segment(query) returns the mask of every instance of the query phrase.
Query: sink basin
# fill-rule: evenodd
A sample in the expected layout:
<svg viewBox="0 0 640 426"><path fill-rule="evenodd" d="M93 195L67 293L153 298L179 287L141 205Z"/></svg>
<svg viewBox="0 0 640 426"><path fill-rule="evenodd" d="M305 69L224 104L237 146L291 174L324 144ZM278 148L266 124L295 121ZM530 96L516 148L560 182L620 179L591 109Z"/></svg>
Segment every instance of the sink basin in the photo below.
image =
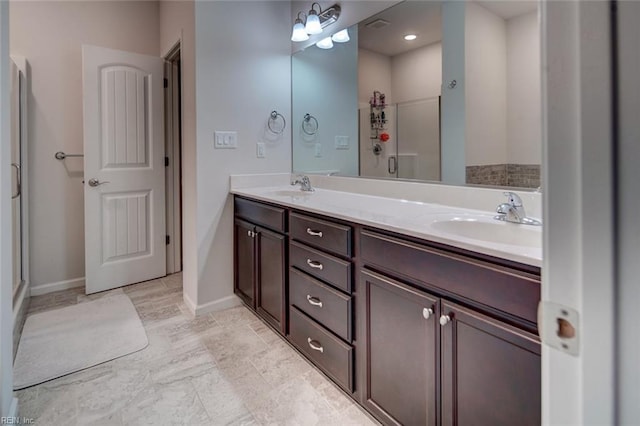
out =
<svg viewBox="0 0 640 426"><path fill-rule="evenodd" d="M542 233L540 228L527 225L521 225L496 221L488 219L455 218L450 220L436 221L431 226L433 229L462 237L491 243L506 244L510 245L537 248L541 247L542 241Z"/></svg>
<svg viewBox="0 0 640 426"><path fill-rule="evenodd" d="M275 196L288 197L306 197L310 196L314 193L313 192L297 190L276 190L269 193L273 195Z"/></svg>

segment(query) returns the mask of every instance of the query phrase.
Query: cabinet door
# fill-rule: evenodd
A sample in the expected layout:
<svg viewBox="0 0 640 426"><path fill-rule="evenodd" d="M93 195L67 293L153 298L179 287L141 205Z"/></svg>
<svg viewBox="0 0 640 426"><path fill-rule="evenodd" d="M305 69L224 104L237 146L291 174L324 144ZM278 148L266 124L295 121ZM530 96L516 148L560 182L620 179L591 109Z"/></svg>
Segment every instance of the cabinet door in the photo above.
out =
<svg viewBox="0 0 640 426"><path fill-rule="evenodd" d="M235 292L246 304L255 309L255 251L254 244L255 226L249 223L235 219L234 226L234 239L235 275L234 280Z"/></svg>
<svg viewBox="0 0 640 426"><path fill-rule="evenodd" d="M438 413L437 390L439 386L438 368L439 349L438 299L417 291L403 284L380 275L362 270L358 286L358 296L362 298L359 310L362 314L357 320L364 322L364 329L360 329L364 339L365 361L364 359L365 377L363 404L387 424L422 425L437 425Z"/></svg>
<svg viewBox="0 0 640 426"><path fill-rule="evenodd" d="M285 309L286 305L285 301L286 267L286 236L268 231L262 228L257 228L258 260L257 277L257 301L256 305L258 313L268 322L282 333L285 334Z"/></svg>
<svg viewBox="0 0 640 426"><path fill-rule="evenodd" d="M473 425L512 426L539 425L541 420L541 366L540 345L536 336L455 304L442 301L442 313L445 323L442 327L442 425Z"/></svg>

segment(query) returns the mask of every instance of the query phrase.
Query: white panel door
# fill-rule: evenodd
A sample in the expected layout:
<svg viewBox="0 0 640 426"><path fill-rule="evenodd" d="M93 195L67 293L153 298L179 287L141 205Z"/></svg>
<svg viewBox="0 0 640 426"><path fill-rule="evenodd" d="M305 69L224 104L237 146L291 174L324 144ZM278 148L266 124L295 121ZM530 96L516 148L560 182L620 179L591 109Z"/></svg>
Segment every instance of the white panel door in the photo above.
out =
<svg viewBox="0 0 640 426"><path fill-rule="evenodd" d="M11 102L11 149L12 183L12 209L13 257L13 297L19 289L23 278L22 269L22 215L21 176L21 146L20 95L21 91L20 82L20 74L15 64L11 61L11 88L10 92Z"/></svg>
<svg viewBox="0 0 640 426"><path fill-rule="evenodd" d="M86 290L88 294L164 276L166 271L165 224L164 130L163 121L163 62L160 58L86 45L83 48L83 77L85 233Z"/></svg>

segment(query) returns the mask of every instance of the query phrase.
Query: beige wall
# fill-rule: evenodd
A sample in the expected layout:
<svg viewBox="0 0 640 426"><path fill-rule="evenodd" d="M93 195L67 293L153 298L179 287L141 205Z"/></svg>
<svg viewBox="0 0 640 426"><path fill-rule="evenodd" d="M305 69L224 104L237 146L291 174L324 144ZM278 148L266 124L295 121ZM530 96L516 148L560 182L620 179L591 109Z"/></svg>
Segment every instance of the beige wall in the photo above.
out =
<svg viewBox="0 0 640 426"><path fill-rule="evenodd" d="M175 45L177 41L181 39L182 117L182 184L183 255L183 290L186 295L197 295L198 276L197 268L196 205L197 207L196 178L196 121L195 68L196 64L195 55L195 9L193 1L161 1L159 6L160 36L160 51L163 56Z"/></svg>
<svg viewBox="0 0 640 426"><path fill-rule="evenodd" d="M32 288L61 281L81 279L84 275L84 230L83 159L54 160L53 154L60 150L69 153L81 153L83 148L82 103L82 69L81 44L89 44L151 55L159 55L159 7L157 2L141 1L79 1L63 2L41 1L13 1L10 5L11 53L27 57L31 67L31 92L29 96L29 160L31 249L30 256Z"/></svg>
<svg viewBox="0 0 640 426"><path fill-rule="evenodd" d="M429 99L439 96L441 92L442 78L442 44L439 42L431 44L391 57L392 88L391 92L394 103L400 103L424 99Z"/></svg>
<svg viewBox="0 0 640 426"><path fill-rule="evenodd" d="M507 159L509 163L526 164L541 164L542 131L541 116L541 98L540 29L538 21L537 11L529 13L512 18L507 21L507 100L508 109L507 114Z"/></svg>
<svg viewBox="0 0 640 426"><path fill-rule="evenodd" d="M506 35L506 21L473 2L467 2L466 7L465 36L465 104L466 112L465 135L466 165L502 164L506 162L506 123L507 109L506 82L507 78L506 65L507 50Z"/></svg>

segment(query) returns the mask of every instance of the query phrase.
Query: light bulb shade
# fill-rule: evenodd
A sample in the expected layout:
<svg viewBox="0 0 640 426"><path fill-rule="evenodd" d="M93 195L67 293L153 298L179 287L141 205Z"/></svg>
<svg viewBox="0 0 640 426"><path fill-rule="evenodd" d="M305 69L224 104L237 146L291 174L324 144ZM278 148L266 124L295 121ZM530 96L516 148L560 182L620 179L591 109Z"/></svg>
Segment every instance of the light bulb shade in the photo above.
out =
<svg viewBox="0 0 640 426"><path fill-rule="evenodd" d="M312 9L310 10L306 21L305 30L309 35L313 35L322 33L322 29L319 18L316 11Z"/></svg>
<svg viewBox="0 0 640 426"><path fill-rule="evenodd" d="M292 41L297 42L305 41L309 39L309 37L306 32L301 20L297 19L293 27L293 30L291 38Z"/></svg>
<svg viewBox="0 0 640 426"><path fill-rule="evenodd" d="M331 37L332 41L340 43L348 42L350 39L347 29L344 29L333 35Z"/></svg>
<svg viewBox="0 0 640 426"><path fill-rule="evenodd" d="M331 37L327 37L317 42L316 45L318 48L325 49L330 49L333 47L333 43Z"/></svg>

